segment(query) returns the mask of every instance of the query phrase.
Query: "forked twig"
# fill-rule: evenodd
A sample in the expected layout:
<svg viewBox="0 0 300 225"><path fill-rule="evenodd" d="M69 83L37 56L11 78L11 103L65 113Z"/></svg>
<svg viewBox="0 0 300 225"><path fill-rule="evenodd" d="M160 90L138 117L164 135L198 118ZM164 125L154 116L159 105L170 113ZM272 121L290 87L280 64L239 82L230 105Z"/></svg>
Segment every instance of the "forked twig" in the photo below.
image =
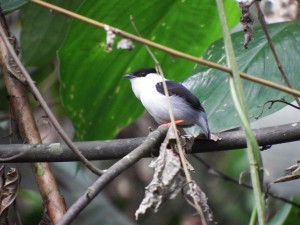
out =
<svg viewBox="0 0 300 225"><path fill-rule="evenodd" d="M288 102L283 99L279 99L277 100L269 100L267 101L263 104L261 113L257 116L256 115L255 119L259 119L259 116L260 118L263 114L265 107L268 103L270 103L270 107L269 105L268 109L271 109L274 104L278 102L283 103L292 107L296 109L300 110L300 107L297 106Z"/></svg>

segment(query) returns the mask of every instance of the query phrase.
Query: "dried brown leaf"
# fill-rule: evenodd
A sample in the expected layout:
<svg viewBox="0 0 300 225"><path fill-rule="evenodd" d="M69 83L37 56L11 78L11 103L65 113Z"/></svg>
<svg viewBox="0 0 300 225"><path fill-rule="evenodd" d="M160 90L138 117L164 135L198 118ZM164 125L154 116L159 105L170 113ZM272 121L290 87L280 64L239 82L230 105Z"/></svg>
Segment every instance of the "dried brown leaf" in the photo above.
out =
<svg viewBox="0 0 300 225"><path fill-rule="evenodd" d="M172 148L175 142L174 133L171 133L173 129L169 129L166 137L163 143L161 144L159 157L155 160L151 162L150 167L154 168L154 174L153 179L150 183L145 189L145 196L135 214L137 220L140 214L144 214L148 209L152 209L156 213L161 204L166 200L174 198L181 190L183 186L186 181L181 165L180 159L178 155Z"/></svg>
<svg viewBox="0 0 300 225"><path fill-rule="evenodd" d="M8 172L6 176L4 185L1 189L0 208L0 215L15 201L19 187L19 175L16 169L15 168L11 168Z"/></svg>
<svg viewBox="0 0 300 225"><path fill-rule="evenodd" d="M183 136L182 138L181 136L181 141L182 149L184 150L185 162L188 169L190 171L194 172L195 170L193 166L191 165L187 159L186 153L189 152L191 152L192 146L194 142L195 137L191 136Z"/></svg>
<svg viewBox="0 0 300 225"><path fill-rule="evenodd" d="M187 185L188 189L185 194L186 199L189 204L193 206L195 205L195 200L201 207L202 211L205 216L207 221L213 221L213 215L211 210L209 206L207 201L208 199L206 195L194 181L193 180L192 185Z"/></svg>
<svg viewBox="0 0 300 225"><path fill-rule="evenodd" d="M297 179L300 179L300 168L299 164L294 164L296 165L293 165L285 170L286 173L285 176L279 178L274 181L274 183L277 183L289 181Z"/></svg>
<svg viewBox="0 0 300 225"><path fill-rule="evenodd" d="M240 17L240 21L243 27L244 33L244 43L243 45L246 50L247 48L249 43L252 39L254 34L253 27L254 19L253 19L249 9L251 5L256 1L254 0L250 0L246 1L240 1L239 4L240 10L241 8L242 16Z"/></svg>

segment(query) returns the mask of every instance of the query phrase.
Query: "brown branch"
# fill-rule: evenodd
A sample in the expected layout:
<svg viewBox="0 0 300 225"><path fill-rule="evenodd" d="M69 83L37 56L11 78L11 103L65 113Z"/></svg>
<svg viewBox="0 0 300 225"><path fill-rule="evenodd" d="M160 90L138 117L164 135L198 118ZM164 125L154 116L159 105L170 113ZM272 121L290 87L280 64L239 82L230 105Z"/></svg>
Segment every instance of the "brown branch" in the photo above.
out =
<svg viewBox="0 0 300 225"><path fill-rule="evenodd" d="M8 39L9 32L4 33L2 26L0 26L1 35L0 44L0 65L5 85L7 89L12 115L18 126L21 138L31 144L38 144L42 143L41 140L32 111L29 104L23 84L12 75L9 71L9 66L8 62L10 58L10 54L8 52L4 41ZM55 180L48 163L34 163L32 166L37 184L39 188L47 213L53 224L56 224L65 212L66 208L64 200L60 194Z"/></svg>
<svg viewBox="0 0 300 225"><path fill-rule="evenodd" d="M184 53L164 46L148 40L129 33L108 25L80 15L57 6L43 1L37 0L29 0L36 4L46 8L66 15L70 17L81 21L93 26L104 29L108 26L116 35L118 35L157 49L165 52L173 56L175 56L207 66L216 69L223 71L227 73L232 73L231 69L225 66L206 60ZM279 90L292 95L300 96L300 91L271 82L261 78L257 77L241 72L240 71L240 76L244 79L266 86Z"/></svg>
<svg viewBox="0 0 300 225"><path fill-rule="evenodd" d="M107 184L108 184L116 177L125 170L131 166L143 157L151 152L151 149L155 146L161 143L165 136L167 132L168 128L166 127L161 127L156 130L150 133L143 143L127 155L121 159L113 165L100 177L94 182L80 198L78 198L76 202L70 207L66 213L62 218L57 225L65 225L70 224L89 203L102 191Z"/></svg>
<svg viewBox="0 0 300 225"><path fill-rule="evenodd" d="M264 15L261 9L258 1L255 1L255 5L257 10L258 15L258 19L260 23L265 34L266 38L268 42L274 57L277 64L277 66L286 84L289 88L293 88L283 67L276 50L272 40L266 26L266 23ZM300 101L298 97L299 96L294 95L294 97L299 107L300 107Z"/></svg>
<svg viewBox="0 0 300 225"><path fill-rule="evenodd" d="M5 162L32 162L36 161L51 162L79 161L74 153L69 149L67 145L59 143L53 143L49 144L40 144L36 145L22 144L0 145L0 161ZM120 159L144 142L145 138L133 138L131 139L120 139L100 141L80 142L75 143L85 157L90 160L101 160ZM253 129L253 131L262 150L264 150L273 145L296 141L300 141L300 123L293 123L284 125ZM213 141L202 139L195 139L191 153L197 153L221 151L232 150L236 149L238 150L246 147L246 141L244 131L240 130L225 131L217 135L222 139L218 141ZM153 147L151 154L145 155L148 157L158 154L159 145ZM23 153L17 157L12 157L17 155Z"/></svg>

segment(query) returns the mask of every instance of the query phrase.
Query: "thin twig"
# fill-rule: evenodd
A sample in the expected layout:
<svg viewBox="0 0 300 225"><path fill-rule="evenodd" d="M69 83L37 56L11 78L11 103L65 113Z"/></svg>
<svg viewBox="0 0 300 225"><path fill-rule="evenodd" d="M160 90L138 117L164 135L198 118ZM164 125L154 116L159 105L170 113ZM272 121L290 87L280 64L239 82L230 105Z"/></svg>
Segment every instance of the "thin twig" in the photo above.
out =
<svg viewBox="0 0 300 225"><path fill-rule="evenodd" d="M10 128L9 134L6 135L0 138L0 142L6 140L4 139L11 138L13 135L13 133L12 133ZM10 125L10 127L11 127L11 126Z"/></svg>
<svg viewBox="0 0 300 225"><path fill-rule="evenodd" d="M82 163L94 173L98 175L102 175L103 171L100 170L88 161L70 139L64 131L57 120L40 93L27 71L19 59L7 38L2 27L0 25L0 34L7 48L9 53L14 60L15 62L26 79L27 83L31 90L34 95L39 102L58 133L65 142L74 152L79 158Z"/></svg>
<svg viewBox="0 0 300 225"><path fill-rule="evenodd" d="M197 159L199 161L207 168L210 173L211 174L225 181L229 181L230 182L246 188L249 189L253 190L253 186L242 182L241 184L238 179L235 179L227 175L216 168L209 164L204 160L197 155L193 155L193 157ZM294 206L300 209L300 204L296 202L294 202L290 200L272 193L273 192L263 192L263 193L272 197L273 198L281 201Z"/></svg>
<svg viewBox="0 0 300 225"><path fill-rule="evenodd" d="M162 138L164 138L168 129L167 127L161 127L154 131L149 134L147 138L142 144L127 155L121 159L113 165L100 177L95 181L81 197L77 199L77 200L69 209L66 213L56 225L65 225L70 224L89 203L96 197L98 193L102 191L105 186L121 173L139 160L146 155L150 153L153 148L159 143L160 143Z"/></svg>
<svg viewBox="0 0 300 225"><path fill-rule="evenodd" d="M256 119L260 118L263 114L265 106L269 103L270 103L270 107L269 105L268 109L271 109L274 104L278 102L283 103L292 107L296 109L300 110L300 107L297 106L288 102L283 99L279 99L277 100L271 100L267 101L263 104L261 113L257 116L254 118Z"/></svg>
<svg viewBox="0 0 300 225"><path fill-rule="evenodd" d="M178 150L181 162L183 169L185 175L190 189L192 189L193 182L192 179L191 175L187 167L186 157L184 156L184 152L182 148L182 146L177 130L173 111L173 107L170 101L170 98L165 79L162 69L159 62L151 50L146 44L145 46L149 54L152 58L156 65L157 70L161 76L163 85L164 93L166 97L168 104L169 113L171 122L172 128L174 132L176 140L176 143ZM207 223L202 209L197 200L192 195L194 203L193 205L194 207L197 211L201 219L201 221L203 225L207 225ZM136 25L134 21L133 16L131 16L131 22L135 30L140 37L142 37L141 36Z"/></svg>
<svg viewBox="0 0 300 225"><path fill-rule="evenodd" d="M96 27L104 29L107 26L109 26L112 31L116 34L121 36L143 44L160 50L170 54L170 55L182 58L191 61L210 67L216 69L229 73L232 73L232 70L229 68L220 64L216 63L196 57L176 50L167 47L156 43L121 30L119 29L94 20L84 16L82 16L73 12L40 0L29 0L32 2L46 8L66 15L70 17L81 21ZM258 77L252 76L243 72L239 72L240 76L245 79L266 86L279 90L292 95L300 96L300 91L274 83Z"/></svg>
<svg viewBox="0 0 300 225"><path fill-rule="evenodd" d="M264 33L268 42L274 57L277 64L277 66L286 84L289 88L293 88L284 69L282 64L280 60L274 45L271 37L267 29L265 18L263 13L261 9L258 1L255 1L255 5L257 10L258 15L258 19L262 27ZM299 99L295 94L294 97L299 107L300 107L300 101Z"/></svg>

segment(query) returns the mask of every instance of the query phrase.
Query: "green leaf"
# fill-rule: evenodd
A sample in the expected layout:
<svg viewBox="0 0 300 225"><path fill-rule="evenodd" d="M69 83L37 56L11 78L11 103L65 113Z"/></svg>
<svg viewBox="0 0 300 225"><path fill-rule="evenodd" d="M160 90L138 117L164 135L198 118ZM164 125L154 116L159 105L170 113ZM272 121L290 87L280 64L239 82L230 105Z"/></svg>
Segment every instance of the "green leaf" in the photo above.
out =
<svg viewBox="0 0 300 225"><path fill-rule="evenodd" d="M21 37L21 43L22 59L23 63L27 66L43 66L51 62L55 58L57 49L59 48L63 41L67 32L71 20L66 16L52 11L42 7L35 4L27 4L21 11L21 20L22 24ZM82 1L80 0L70 0L66 1L56 0L52 0L47 2L54 4L72 11L78 8Z"/></svg>
<svg viewBox="0 0 300 225"><path fill-rule="evenodd" d="M122 50L105 51L105 32L77 21L74 21L71 25L69 32L63 45L59 52L61 84L61 95L64 103L71 116L77 132L77 139L110 139L124 126L137 118L143 111L141 104L133 95L128 80L123 80L122 76L131 71L144 67L154 67L154 63L142 45L135 43L136 48L129 52ZM200 5L198 0L182 1L166 0L142 1L132 0L124 2L117 0L111 0L108 5L107 1L85 1L78 13L119 28L129 32L135 33L130 23L130 15L132 15L143 37L175 49L194 55L200 55L209 43L221 36L218 15L214 1L208 0L203 0ZM194 63L175 58L162 52L154 51L164 70L167 77L179 80L184 78L194 68ZM226 5L231 14L230 24L233 25L237 23L239 15L235 1L226 1Z"/></svg>
<svg viewBox="0 0 300 225"><path fill-rule="evenodd" d="M230 94L228 80L228 76L226 73L200 65L195 68L192 76L187 79L184 83L201 99L209 118L209 123L213 132L231 128L240 125L240 121L235 110ZM261 28L255 28L255 38L251 41L247 50L243 48L243 40L244 36L243 32L234 33L232 37L239 70L258 77L286 86L276 64L272 53L266 40ZM268 25L268 30L272 38L284 68L288 75L290 81L296 89L300 88L299 78L300 64L298 63L300 59L300 22L290 22L288 23L281 23ZM263 103L269 100L284 98L288 101L292 101L293 97L285 93L248 81L243 81L244 90L249 112L249 116L253 119L261 114ZM203 55L203 58L226 65L225 53L224 52L223 41L219 40L211 45ZM272 108L265 107L263 116L269 115L285 106L284 104L274 104Z"/></svg>
<svg viewBox="0 0 300 225"><path fill-rule="evenodd" d="M28 0L0 0L0 4L4 13L6 14L15 10L19 8L28 2Z"/></svg>
<svg viewBox="0 0 300 225"><path fill-rule="evenodd" d="M284 205L268 223L268 225L294 225L299 224L300 221L299 216L299 208L291 205L292 204L284 204ZM300 199L293 196L292 201L297 203L300 204Z"/></svg>

